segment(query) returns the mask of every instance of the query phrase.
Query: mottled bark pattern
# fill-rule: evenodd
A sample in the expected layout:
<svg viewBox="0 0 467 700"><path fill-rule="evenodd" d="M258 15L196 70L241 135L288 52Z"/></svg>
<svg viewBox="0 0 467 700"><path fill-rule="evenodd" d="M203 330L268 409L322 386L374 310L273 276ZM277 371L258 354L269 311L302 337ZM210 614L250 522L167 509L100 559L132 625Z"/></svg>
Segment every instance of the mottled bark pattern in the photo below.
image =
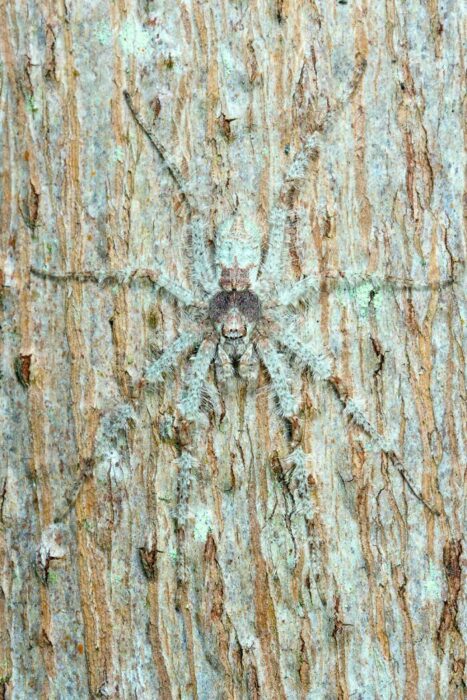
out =
<svg viewBox="0 0 467 700"><path fill-rule="evenodd" d="M0 613L0 698L62 700L101 697L151 699L427 699L464 697L466 614L463 579L462 505L466 415L461 313L464 252L462 237L463 55L462 5L459 0L217 0L56 0L1 0L0 5L1 308ZM292 473L285 459L291 446L264 371L257 387L243 385L220 396L211 370L201 422L196 431L196 460L183 474L179 454L191 431L176 416L183 371L180 366L156 393L145 390L140 381L149 360L179 334L185 321L176 303L143 278L131 284L84 279L52 280L31 273L31 267L58 272L149 269L156 253L172 277L188 284L189 209L173 179L129 112L122 91L129 90L206 211L210 240L234 209L267 243L268 215L286 169L308 134L347 90L357 65L367 67L327 141L310 161L300 187L289 187L283 198L289 207L286 262L290 282L313 272L324 281L304 310L307 335L335 355L337 376L366 402L367 415L403 457L404 469L399 471L344 414L335 390L296 373L297 390L301 385L303 444L310 460Z"/></svg>

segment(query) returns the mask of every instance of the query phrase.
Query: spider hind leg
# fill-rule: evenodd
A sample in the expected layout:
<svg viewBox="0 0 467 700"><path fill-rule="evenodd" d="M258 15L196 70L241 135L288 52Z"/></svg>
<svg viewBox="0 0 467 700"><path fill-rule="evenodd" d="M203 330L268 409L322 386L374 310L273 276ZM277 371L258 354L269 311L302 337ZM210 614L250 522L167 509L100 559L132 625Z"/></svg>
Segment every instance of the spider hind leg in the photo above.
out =
<svg viewBox="0 0 467 700"><path fill-rule="evenodd" d="M303 422L299 415L299 402L293 391L292 384L292 378L285 360L271 341L264 338L257 342L257 347L260 358L267 370L270 378L283 420L285 421L290 452L285 459L293 465L297 460L304 464L307 458L301 446L303 439Z"/></svg>
<svg viewBox="0 0 467 700"><path fill-rule="evenodd" d="M179 404L178 408L181 416L188 421L195 423L199 417L199 410L202 398L205 383L210 366L214 359L217 347L215 340L211 337L207 337L202 342L197 352L191 359L191 364L187 374L185 384Z"/></svg>
<svg viewBox="0 0 467 700"><path fill-rule="evenodd" d="M231 359L220 344L217 349L215 360L215 373L217 381L222 387L226 387L231 383L232 383L235 377L235 367Z"/></svg>
<svg viewBox="0 0 467 700"><path fill-rule="evenodd" d="M238 361L238 366L237 368L238 376L248 384L252 386L256 384L258 378L259 368L259 359L252 343L250 344Z"/></svg>

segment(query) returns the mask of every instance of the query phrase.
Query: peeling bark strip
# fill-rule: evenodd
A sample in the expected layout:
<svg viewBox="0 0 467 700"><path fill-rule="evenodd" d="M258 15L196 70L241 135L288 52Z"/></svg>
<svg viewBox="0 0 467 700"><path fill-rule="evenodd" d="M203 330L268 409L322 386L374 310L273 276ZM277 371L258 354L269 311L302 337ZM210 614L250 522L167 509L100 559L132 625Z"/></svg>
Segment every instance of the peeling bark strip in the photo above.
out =
<svg viewBox="0 0 467 700"><path fill-rule="evenodd" d="M441 618L437 633L438 640L443 650L444 650L447 635L451 632L460 633L457 620L459 601L459 597L461 590L461 584L462 570L461 566L462 546L462 541L449 541L443 549L443 561L448 588L447 597L445 601Z"/></svg>
<svg viewBox="0 0 467 700"><path fill-rule="evenodd" d="M5 0L0 5L0 416L0 698L51 700L72 698L242 700L380 698L464 700L466 684L462 520L466 455L465 354L461 309L465 260L462 201L464 63L460 3L323 0L100 2ZM219 352L213 324L231 349L239 346L248 320L257 334L245 354ZM257 365L253 346L261 349L266 368ZM210 295L194 306L204 287Z"/></svg>
<svg viewBox="0 0 467 700"><path fill-rule="evenodd" d="M31 354L26 355L19 355L15 360L14 367L16 376L21 385L26 388L30 385L30 380Z"/></svg>

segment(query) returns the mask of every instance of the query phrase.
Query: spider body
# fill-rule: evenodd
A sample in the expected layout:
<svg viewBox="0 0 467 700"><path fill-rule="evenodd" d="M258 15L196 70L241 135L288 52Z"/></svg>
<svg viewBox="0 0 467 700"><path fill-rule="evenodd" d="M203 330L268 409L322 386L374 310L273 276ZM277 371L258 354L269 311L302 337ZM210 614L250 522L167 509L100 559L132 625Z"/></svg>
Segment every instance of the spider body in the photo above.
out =
<svg viewBox="0 0 467 700"><path fill-rule="evenodd" d="M238 289L229 285L226 290L225 285L222 290L213 295L209 302L209 319L218 336L221 346L233 363L238 362L251 343L254 332L262 314L261 303L258 296L252 291L246 288ZM223 269L223 275L227 272Z"/></svg>
<svg viewBox="0 0 467 700"><path fill-rule="evenodd" d="M199 261L193 265L193 276L197 287L195 291L183 290L177 297L180 304L190 307L184 301L191 293L195 308L203 310L204 315L197 327L198 334L182 334L146 371L146 380L151 383L159 383L166 372L176 366L180 355L192 351L186 381L178 407L183 419L193 420L198 419L204 385L211 362L215 366L218 383L224 385L236 377L253 383L257 376L260 363L266 368L275 392L280 414L291 421L298 412L298 402L293 393L287 355L279 351L281 344L288 354L286 328L291 332L294 316L286 291L297 285L280 284L281 254L271 242L263 263L258 261L241 266L238 261L241 245L235 236L246 226L238 225L229 224L219 238L213 262L209 257L205 241L195 224L192 232L193 260ZM276 290L277 282L282 291L282 296ZM304 296L303 290L309 291L306 285L298 296ZM277 258L277 262L271 261L271 257ZM271 268L275 274L267 273ZM298 294L294 292L294 302Z"/></svg>

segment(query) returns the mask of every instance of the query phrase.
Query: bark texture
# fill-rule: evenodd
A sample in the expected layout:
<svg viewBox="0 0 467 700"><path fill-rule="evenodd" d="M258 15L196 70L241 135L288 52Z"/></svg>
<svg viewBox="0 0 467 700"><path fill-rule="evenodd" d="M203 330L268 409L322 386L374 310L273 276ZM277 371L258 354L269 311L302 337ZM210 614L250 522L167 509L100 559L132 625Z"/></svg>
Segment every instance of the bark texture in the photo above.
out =
<svg viewBox="0 0 467 700"><path fill-rule="evenodd" d="M464 261L462 214L463 91L462 4L456 0L217 0L102 0L0 0L2 457L0 463L0 699L138 698L365 699L461 699L465 692L466 605L462 587L463 540L462 517L466 421L461 279ZM330 105L345 95L357 65L367 63L364 75L299 187L288 189L287 263L290 281L308 273L337 275L307 304L304 331L334 353L338 373L364 401L369 418L396 444L405 464L403 475L347 419L333 390L304 376L301 381L306 469L287 479L288 439L263 372L258 386L218 396L213 375L205 422L199 428L185 523L177 523L177 398L184 373L181 365L156 393L134 393L152 351L166 347L184 325L177 304L145 282L102 285L80 281L57 282L31 275L31 267L58 271L149 269L156 254L171 275L189 285L188 210L168 171L130 115L122 93L126 88L154 119L157 133L206 208L213 246L217 229L236 207L256 226L267 246L268 215L293 155Z"/></svg>

